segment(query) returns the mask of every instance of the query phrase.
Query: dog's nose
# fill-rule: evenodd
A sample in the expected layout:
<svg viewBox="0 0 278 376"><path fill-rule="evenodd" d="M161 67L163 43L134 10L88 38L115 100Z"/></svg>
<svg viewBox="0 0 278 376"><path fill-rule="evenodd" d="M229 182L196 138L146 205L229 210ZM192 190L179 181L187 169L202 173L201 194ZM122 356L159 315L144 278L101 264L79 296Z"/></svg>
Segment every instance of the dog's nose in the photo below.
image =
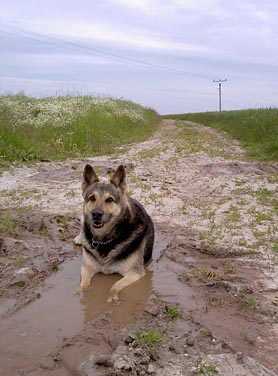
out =
<svg viewBox="0 0 278 376"><path fill-rule="evenodd" d="M101 219L104 213L102 209L98 208L97 208L92 211L92 215L93 219Z"/></svg>

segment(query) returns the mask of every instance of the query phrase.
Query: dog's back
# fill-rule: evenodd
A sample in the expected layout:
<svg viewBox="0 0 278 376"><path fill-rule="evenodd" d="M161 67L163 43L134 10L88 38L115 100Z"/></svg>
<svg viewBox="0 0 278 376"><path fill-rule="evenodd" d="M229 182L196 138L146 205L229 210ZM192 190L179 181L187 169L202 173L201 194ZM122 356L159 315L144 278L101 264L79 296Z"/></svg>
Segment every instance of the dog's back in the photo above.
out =
<svg viewBox="0 0 278 376"><path fill-rule="evenodd" d="M151 218L147 213L142 204L136 200L132 198L130 198L130 202L132 210L135 216L136 217L140 218L140 219L145 225L145 232L144 236L145 240L144 255L144 261L145 263L149 261L151 259L152 255L154 240L154 226Z"/></svg>

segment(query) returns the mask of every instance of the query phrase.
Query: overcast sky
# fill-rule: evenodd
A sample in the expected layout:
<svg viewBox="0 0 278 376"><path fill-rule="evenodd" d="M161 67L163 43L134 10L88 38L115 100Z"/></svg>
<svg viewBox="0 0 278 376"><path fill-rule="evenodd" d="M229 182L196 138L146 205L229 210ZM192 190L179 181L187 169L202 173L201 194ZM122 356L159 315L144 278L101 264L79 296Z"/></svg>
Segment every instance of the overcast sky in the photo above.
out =
<svg viewBox="0 0 278 376"><path fill-rule="evenodd" d="M0 0L0 93L24 91L27 95L40 96L74 93L122 97L156 109L160 114L218 110L218 85L212 79L228 79L222 86L222 109L278 106L278 1L274 0L118 0Z"/></svg>

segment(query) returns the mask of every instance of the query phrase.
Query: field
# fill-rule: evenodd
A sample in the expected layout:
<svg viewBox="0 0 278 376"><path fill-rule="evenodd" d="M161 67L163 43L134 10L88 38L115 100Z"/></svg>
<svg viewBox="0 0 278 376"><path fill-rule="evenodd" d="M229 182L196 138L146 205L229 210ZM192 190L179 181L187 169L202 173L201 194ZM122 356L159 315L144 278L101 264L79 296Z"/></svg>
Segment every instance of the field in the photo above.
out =
<svg viewBox="0 0 278 376"><path fill-rule="evenodd" d="M278 161L278 108L270 108L268 109L252 109L236 111L209 112L201 113L192 113L176 115L168 115L164 117L179 120L186 120L196 122L208 126L220 129L228 133L231 137L240 141L242 146L248 150L248 155L253 158L258 160L267 161L273 160Z"/></svg>
<svg viewBox="0 0 278 376"><path fill-rule="evenodd" d="M220 130L190 121L165 119L158 125L159 117L155 112L118 100L116 115L108 115L114 100L100 100L105 109L100 116L105 134L113 139L107 146L104 138L88 138L92 144L72 150L64 141L61 150L45 140L53 139L56 128L62 140L69 128L76 124L75 140L84 123L80 121L90 113L87 132L93 132L98 116L90 112L95 100L64 98L36 100L24 98L19 114L13 112L18 106L6 106L5 137L9 136L8 121L18 141L30 128L47 149L36 149L36 155L29 154L28 164L21 162L28 157L10 155L11 163L5 156L0 177L0 354L1 376L27 375L32 376L100 375L209 376L215 375L276 376L278 371L277 357L278 347L278 241L278 163L252 160L237 140ZM86 163L93 165L99 175L107 177L121 164L126 165L128 193L142 203L154 221L156 234L152 260L145 268L145 276L122 291L120 304L112 305L106 302L110 287L120 276L96 274L85 292L78 294L82 247L73 244L73 239L80 231L80 216L83 204L81 186L82 172ZM46 121L42 120L50 103L60 111L49 110ZM4 101L14 103L22 98L6 97ZM29 119L31 105L38 110ZM24 150L20 142L15 151ZM43 128L50 138L40 133ZM109 119L110 128L102 120ZM125 108L129 115L122 115Z"/></svg>
<svg viewBox="0 0 278 376"><path fill-rule="evenodd" d="M67 158L90 156L113 153L117 147L136 141L141 141L151 136L156 129L159 122L159 118L155 111L127 101L109 98L93 97L63 97L35 99L22 95L8 96L0 96L0 166L7 162L18 161L38 161L63 160Z"/></svg>

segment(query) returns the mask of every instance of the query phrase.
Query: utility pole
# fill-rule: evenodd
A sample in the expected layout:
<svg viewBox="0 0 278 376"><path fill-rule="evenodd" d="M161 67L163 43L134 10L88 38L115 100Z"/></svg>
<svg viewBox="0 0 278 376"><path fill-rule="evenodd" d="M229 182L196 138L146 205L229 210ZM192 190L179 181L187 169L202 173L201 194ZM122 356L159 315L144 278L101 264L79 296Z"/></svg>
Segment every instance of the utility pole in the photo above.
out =
<svg viewBox="0 0 278 376"><path fill-rule="evenodd" d="M219 84L218 86L219 94L219 110L221 113L222 108L221 107L221 85L222 83L227 81L227 79L222 80L220 79L218 80L213 80L213 82L215 82Z"/></svg>

